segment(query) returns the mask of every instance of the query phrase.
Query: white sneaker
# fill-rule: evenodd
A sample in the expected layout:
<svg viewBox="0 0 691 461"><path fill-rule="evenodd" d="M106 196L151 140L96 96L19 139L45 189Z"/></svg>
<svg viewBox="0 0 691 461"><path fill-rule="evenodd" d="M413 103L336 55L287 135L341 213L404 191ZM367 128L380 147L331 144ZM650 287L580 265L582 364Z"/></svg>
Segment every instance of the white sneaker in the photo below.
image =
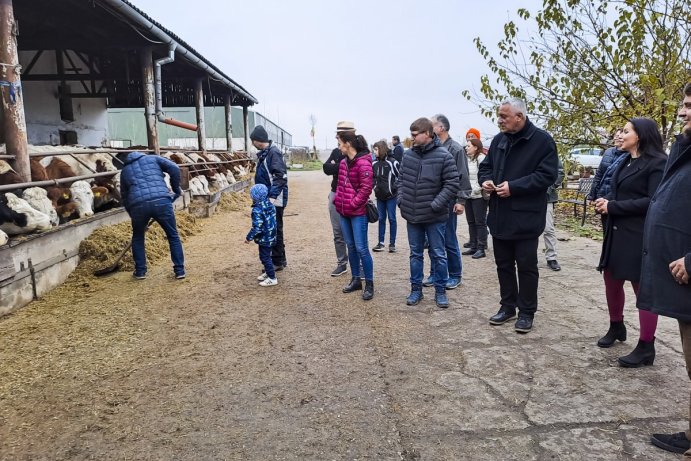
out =
<svg viewBox="0 0 691 461"><path fill-rule="evenodd" d="M268 276L264 271L259 277L258 275L257 280L261 282L262 281L266 280L268 277Z"/></svg>
<svg viewBox="0 0 691 461"><path fill-rule="evenodd" d="M264 287L273 286L278 284L278 282L276 278L269 278L267 277L266 279L259 283L259 285Z"/></svg>

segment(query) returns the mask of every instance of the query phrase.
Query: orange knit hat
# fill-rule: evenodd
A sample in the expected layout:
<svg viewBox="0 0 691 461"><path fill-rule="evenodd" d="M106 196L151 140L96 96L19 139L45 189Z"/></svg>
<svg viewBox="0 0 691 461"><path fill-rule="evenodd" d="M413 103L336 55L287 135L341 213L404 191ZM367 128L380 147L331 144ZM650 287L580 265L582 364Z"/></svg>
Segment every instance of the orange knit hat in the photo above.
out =
<svg viewBox="0 0 691 461"><path fill-rule="evenodd" d="M474 134L477 138L478 139L480 139L480 132L478 129L474 128L471 128L467 131L466 136L467 139L467 135L470 133Z"/></svg>

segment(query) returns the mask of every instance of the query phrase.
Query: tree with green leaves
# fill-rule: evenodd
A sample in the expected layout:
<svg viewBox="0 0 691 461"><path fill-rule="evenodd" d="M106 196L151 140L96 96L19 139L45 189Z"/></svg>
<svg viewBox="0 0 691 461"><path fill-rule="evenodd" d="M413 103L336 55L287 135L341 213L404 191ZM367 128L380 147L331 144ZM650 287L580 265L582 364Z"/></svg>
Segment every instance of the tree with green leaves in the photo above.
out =
<svg viewBox="0 0 691 461"><path fill-rule="evenodd" d="M480 94L463 91L464 96L478 104L485 116L493 118L498 103L507 96L524 98L528 105L529 116L551 133L563 148L578 145L600 145L604 142L603 133L611 133L632 117L643 116L656 120L661 128L663 137L668 143L676 131L675 124L680 90L691 79L691 3L687 0L544 0L542 9L534 14L525 9L517 9L518 23L512 20L504 25L504 37L498 44L496 53L490 50L479 37L474 40L476 47L486 61L492 74L481 76Z"/></svg>

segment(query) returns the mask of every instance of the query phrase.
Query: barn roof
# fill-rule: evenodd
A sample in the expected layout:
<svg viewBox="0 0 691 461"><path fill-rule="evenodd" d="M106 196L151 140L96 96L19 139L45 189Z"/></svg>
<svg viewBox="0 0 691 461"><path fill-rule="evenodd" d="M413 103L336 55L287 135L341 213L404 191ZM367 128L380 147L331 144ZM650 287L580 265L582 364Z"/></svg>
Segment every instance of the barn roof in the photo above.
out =
<svg viewBox="0 0 691 461"><path fill-rule="evenodd" d="M176 45L175 61L162 66L163 99L165 106L194 106L194 82L200 78L204 80L205 106L223 106L226 94L231 96L233 105L250 106L259 102L245 88L233 80L174 33L164 27L127 0L14 0L14 13L19 26L18 46L20 51L37 51L37 57L23 69L22 81L81 81L85 92L75 97L107 97L109 107L143 107L140 54L144 48L151 47L155 59L167 56L171 45ZM80 67L66 61L64 74L38 74L31 68L42 52L57 52L69 50L78 55L82 61L89 62L89 70Z"/></svg>

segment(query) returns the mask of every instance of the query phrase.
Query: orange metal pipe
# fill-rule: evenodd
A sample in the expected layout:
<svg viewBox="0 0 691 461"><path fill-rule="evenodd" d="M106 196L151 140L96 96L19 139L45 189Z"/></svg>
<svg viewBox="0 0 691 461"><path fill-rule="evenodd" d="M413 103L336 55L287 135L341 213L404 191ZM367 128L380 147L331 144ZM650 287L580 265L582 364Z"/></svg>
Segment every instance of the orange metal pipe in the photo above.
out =
<svg viewBox="0 0 691 461"><path fill-rule="evenodd" d="M184 122L169 118L165 118L161 120L159 120L163 123L174 126L178 127L192 131L197 131L198 129L197 125L192 124L185 122Z"/></svg>

